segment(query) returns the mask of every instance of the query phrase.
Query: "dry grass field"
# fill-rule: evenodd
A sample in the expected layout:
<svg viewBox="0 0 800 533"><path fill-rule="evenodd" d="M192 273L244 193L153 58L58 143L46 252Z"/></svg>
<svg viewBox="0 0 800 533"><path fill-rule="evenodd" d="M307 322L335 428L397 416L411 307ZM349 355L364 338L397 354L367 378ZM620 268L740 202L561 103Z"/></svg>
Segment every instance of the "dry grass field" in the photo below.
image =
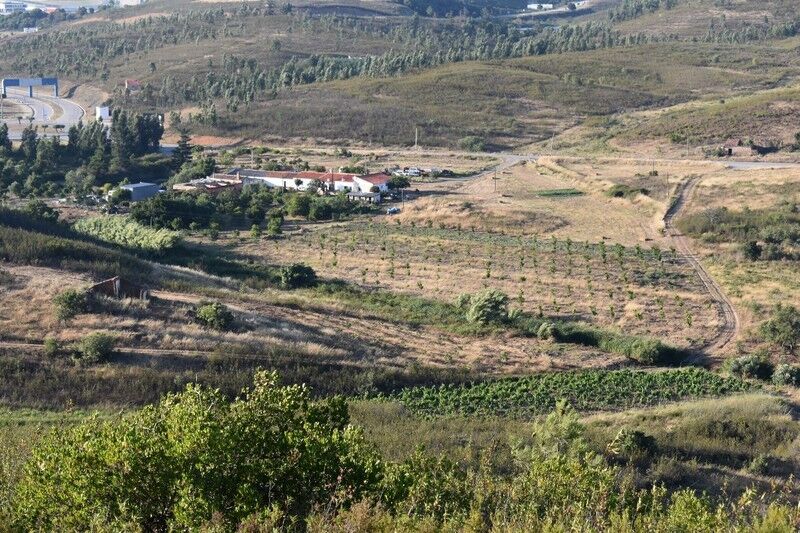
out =
<svg viewBox="0 0 800 533"><path fill-rule="evenodd" d="M542 341L503 334L476 337L455 334L433 327L391 323L366 313L353 311L336 302L315 300L301 293L289 295L276 291L242 293L221 287L213 290L213 299L198 294L157 291L149 302L101 300L89 313L80 315L68 323L59 322L54 315L53 296L66 288L82 288L91 284L87 278L47 268L3 265L2 269L14 278L0 289L7 310L0 316L1 341L38 343L50 336L66 346L90 333L99 331L112 334L125 352L144 351L139 358L124 357L119 363L138 365L158 364L159 356L166 363L176 355L213 359L239 353L260 359L265 366L273 353L290 352L310 361L367 368L406 369L415 365L466 370L491 374L517 374L549 369L600 368L625 365L625 358L574 346L568 348ZM220 332L201 327L192 318L193 307L203 299L223 302L234 312L236 323L232 331Z"/></svg>
<svg viewBox="0 0 800 533"><path fill-rule="evenodd" d="M472 154L429 149L421 147L417 149L411 148L370 146L363 143L347 143L346 147L329 147L324 145L303 143L288 143L275 139L268 139L267 146L251 143L252 148L266 148L266 152L258 156L251 155L244 144L241 154L235 157L233 164L247 168L255 167L268 160L279 161L290 161L296 159L308 162L311 167L320 165L329 170L336 170L344 166L365 166L368 171L373 172L396 167L403 168L407 167L448 169L457 174L473 174L499 164L498 157L487 154ZM224 157L226 149L219 151L220 156ZM347 150L344 156L341 149ZM201 143L194 138L193 142Z"/></svg>
<svg viewBox="0 0 800 533"><path fill-rule="evenodd" d="M670 241L661 235L662 219L672 189L693 164L676 165L671 172L662 169L658 176L649 176L651 162L569 160L542 157L538 163L519 164L497 174L497 193L492 172L471 180L414 184L401 214L373 221L360 219L331 224L312 224L299 221L289 222L285 236L275 241L228 237L219 242L256 261L284 264L301 261L310 264L322 277L343 279L349 282L453 302L461 294L491 287L505 291L512 299L513 306L548 317L579 320L624 330L629 333L658 337L684 347L701 345L715 334L720 318L696 273L670 250ZM641 187L645 182L648 194L633 194L628 198L611 198L606 191L614 185Z"/></svg>

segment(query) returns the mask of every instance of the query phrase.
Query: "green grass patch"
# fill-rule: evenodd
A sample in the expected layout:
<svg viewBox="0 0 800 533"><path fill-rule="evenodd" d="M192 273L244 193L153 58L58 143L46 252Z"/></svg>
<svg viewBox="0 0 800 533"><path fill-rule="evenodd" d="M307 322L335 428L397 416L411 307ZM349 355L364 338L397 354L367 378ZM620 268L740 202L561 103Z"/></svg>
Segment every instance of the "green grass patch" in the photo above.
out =
<svg viewBox="0 0 800 533"><path fill-rule="evenodd" d="M552 198L563 197L580 196L585 194L584 192L573 188L562 188L560 189L553 189L537 191L537 196L541 197Z"/></svg>
<svg viewBox="0 0 800 533"><path fill-rule="evenodd" d="M157 229L146 227L127 217L107 215L80 219L73 224L73 228L80 233L92 236L104 241L129 248L140 249L155 252L159 252L173 248L181 243L181 237L179 233L165 229Z"/></svg>
<svg viewBox="0 0 800 533"><path fill-rule="evenodd" d="M565 400L577 410L586 411L627 409L696 398L717 397L753 390L755 386L736 378L724 377L702 369L691 368L653 372L628 370L606 371L599 370L545 373L519 378L502 379L467 385L444 385L433 387L418 387L404 390L392 396L416 414L428 416L471 415L530 417L551 412L558 400Z"/></svg>

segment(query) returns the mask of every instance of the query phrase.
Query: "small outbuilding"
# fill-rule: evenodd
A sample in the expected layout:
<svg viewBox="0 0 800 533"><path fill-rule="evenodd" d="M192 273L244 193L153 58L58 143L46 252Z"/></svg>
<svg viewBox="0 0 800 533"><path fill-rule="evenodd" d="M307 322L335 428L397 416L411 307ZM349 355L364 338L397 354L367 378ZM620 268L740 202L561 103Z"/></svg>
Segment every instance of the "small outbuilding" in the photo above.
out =
<svg viewBox="0 0 800 533"><path fill-rule="evenodd" d="M123 185L119 187L122 190L128 191L131 197L131 201L142 201L157 195L160 189L160 186L156 184L144 182L138 182L140 183Z"/></svg>
<svg viewBox="0 0 800 533"><path fill-rule="evenodd" d="M145 287L133 283L118 276L97 283L88 288L87 293L97 295L101 295L117 299L132 298L145 300L149 298L149 290Z"/></svg>

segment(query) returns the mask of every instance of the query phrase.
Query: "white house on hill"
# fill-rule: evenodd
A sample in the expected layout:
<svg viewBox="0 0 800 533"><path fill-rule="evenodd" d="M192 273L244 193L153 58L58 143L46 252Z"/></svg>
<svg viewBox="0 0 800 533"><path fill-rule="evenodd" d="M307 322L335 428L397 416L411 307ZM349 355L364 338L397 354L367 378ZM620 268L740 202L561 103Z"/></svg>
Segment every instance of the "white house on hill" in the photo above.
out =
<svg viewBox="0 0 800 533"><path fill-rule="evenodd" d="M321 183L329 192L343 192L366 193L373 192L373 187L377 187L378 192L386 192L391 177L383 173L377 173L362 175L342 173L303 171L268 171L237 168L232 168L225 173L229 176L238 176L244 185L264 185L270 187L282 188L286 190L306 190L314 183Z"/></svg>

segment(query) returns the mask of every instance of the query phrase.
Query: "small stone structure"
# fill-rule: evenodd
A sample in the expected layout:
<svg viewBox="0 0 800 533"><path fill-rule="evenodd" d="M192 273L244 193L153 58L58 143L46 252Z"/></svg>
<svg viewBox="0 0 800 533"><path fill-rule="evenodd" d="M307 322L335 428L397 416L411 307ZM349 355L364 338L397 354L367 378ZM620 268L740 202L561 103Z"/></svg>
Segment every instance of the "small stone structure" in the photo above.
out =
<svg viewBox="0 0 800 533"><path fill-rule="evenodd" d="M117 276L106 280L102 281L88 288L87 292L91 294L100 295L120 299L128 298L145 299L149 299L149 290L145 287L140 286Z"/></svg>

